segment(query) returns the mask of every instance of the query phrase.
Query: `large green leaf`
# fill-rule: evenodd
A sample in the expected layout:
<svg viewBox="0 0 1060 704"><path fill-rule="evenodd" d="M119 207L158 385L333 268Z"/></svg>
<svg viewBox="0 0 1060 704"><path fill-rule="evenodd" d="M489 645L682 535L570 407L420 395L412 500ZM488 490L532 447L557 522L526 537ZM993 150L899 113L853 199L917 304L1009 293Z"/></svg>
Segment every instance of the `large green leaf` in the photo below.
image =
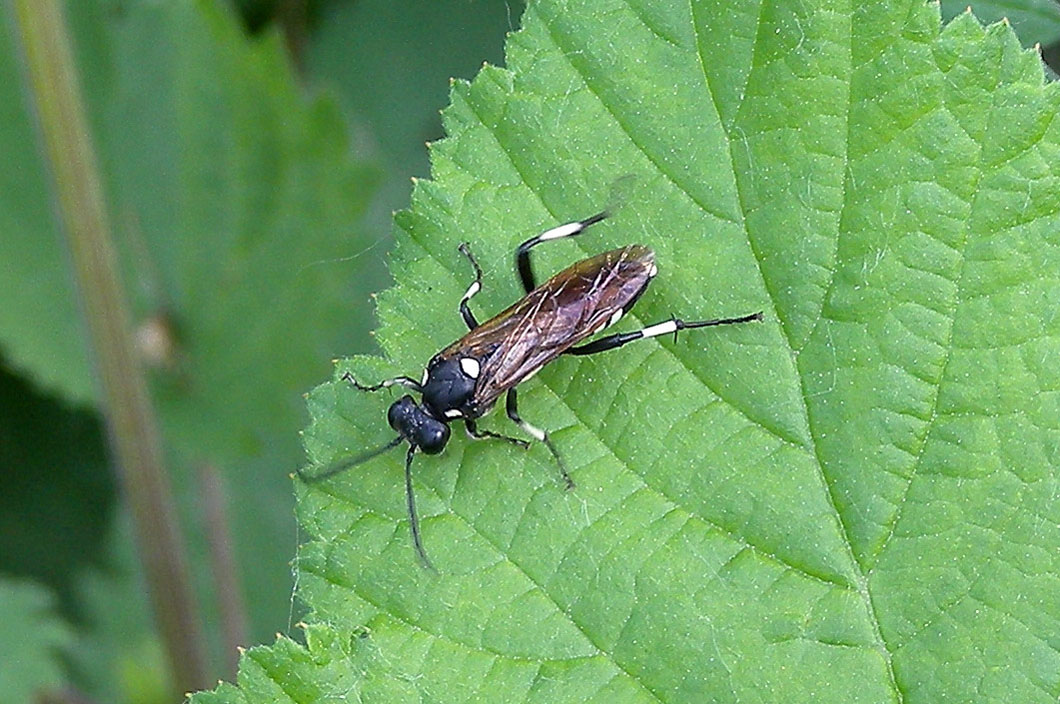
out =
<svg viewBox="0 0 1060 704"><path fill-rule="evenodd" d="M286 640L247 652L237 688L227 685L194 701L815 702L1055 701L1060 692L1060 487L1057 480L1060 307L1060 92L1005 24L985 29L969 14L941 29L938 7L915 1L822 8L814 3L543 1L532 3L507 47L507 70L485 67L472 84L457 84L445 119L449 138L432 148L433 181L418 184L410 211L401 215L392 269L398 285L380 297L381 341L389 359L359 358L340 364L368 380L399 371L415 375L433 352L462 333L455 306L472 273L455 246L469 240L487 272L476 310L495 312L519 295L509 262L514 245L547 226L594 212L624 174L639 177L622 210L579 240L542 247L539 268L553 270L574 258L636 240L655 248L661 272L626 325L765 310L766 324L685 333L677 343L662 338L592 358L559 360L523 388L521 415L550 429L579 486L565 492L546 451L455 439L439 458L419 458L415 479L426 544L439 573L420 568L410 547L399 452L299 492L301 522L312 538L299 557L300 594L313 608L306 649ZM321 464L387 440L384 398L358 393L337 380L313 392L307 445L312 463Z"/></svg>
<svg viewBox="0 0 1060 704"><path fill-rule="evenodd" d="M72 639L70 628L55 615L52 594L34 583L0 577L0 640L0 698L9 704L28 704L41 700L43 696L60 689L63 684L61 660Z"/></svg>

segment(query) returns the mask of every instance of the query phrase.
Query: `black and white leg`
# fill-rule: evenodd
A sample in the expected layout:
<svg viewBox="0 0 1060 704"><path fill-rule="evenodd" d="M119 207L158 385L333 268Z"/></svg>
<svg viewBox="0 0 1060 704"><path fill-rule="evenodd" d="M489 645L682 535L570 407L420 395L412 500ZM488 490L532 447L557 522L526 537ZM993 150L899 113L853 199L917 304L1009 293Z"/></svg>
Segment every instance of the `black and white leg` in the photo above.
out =
<svg viewBox="0 0 1060 704"><path fill-rule="evenodd" d="M608 217L608 212L601 212L587 219L564 224L546 231L524 242L517 248L516 255L517 270L526 293L530 292L536 287L535 280L529 256L529 250L542 242L576 236L592 225Z"/></svg>
<svg viewBox="0 0 1060 704"><path fill-rule="evenodd" d="M400 376L390 379L385 380L375 385L363 385L356 381L352 374L347 371L342 375L341 379L348 382L357 389L361 391L372 392L387 388L396 385L400 385L422 394L423 389L421 384L413 379L405 376Z"/></svg>
<svg viewBox="0 0 1060 704"><path fill-rule="evenodd" d="M742 323L762 320L762 312L752 314L733 318L713 319L715 320L686 322L676 318L644 328L638 331L610 335L586 344L569 348L563 353L571 355L589 355L620 347L636 340L674 333L675 341L677 332L682 330L730 324Z"/></svg>
<svg viewBox="0 0 1060 704"><path fill-rule="evenodd" d="M481 290L482 274L482 270L472 254L467 243L461 243L458 248L469 260L475 272L475 280L469 287L461 299L459 309L465 323L471 331L478 327L478 323L468 305L469 300Z"/></svg>
<svg viewBox="0 0 1060 704"><path fill-rule="evenodd" d="M573 489L574 483L563 461L547 432L527 422L519 416L517 408L517 396L516 389L512 388L507 392L506 401L506 412L509 418L518 425L525 432L546 445L554 457L559 467L567 489Z"/></svg>
<svg viewBox="0 0 1060 704"><path fill-rule="evenodd" d="M524 440L507 436L478 428L474 420L466 418L464 422L468 436L474 439L492 439L503 440L522 448L525 449L529 447L529 443Z"/></svg>

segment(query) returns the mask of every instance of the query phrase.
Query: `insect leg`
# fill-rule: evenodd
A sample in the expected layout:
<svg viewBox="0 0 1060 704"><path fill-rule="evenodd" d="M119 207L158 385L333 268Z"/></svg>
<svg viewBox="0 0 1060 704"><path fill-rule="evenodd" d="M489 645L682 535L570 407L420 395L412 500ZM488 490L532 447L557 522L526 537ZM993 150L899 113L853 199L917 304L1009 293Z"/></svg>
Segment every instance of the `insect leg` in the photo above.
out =
<svg viewBox="0 0 1060 704"><path fill-rule="evenodd" d="M542 242L578 235L588 227L608 217L607 211L592 216L584 220L564 224L546 231L524 242L517 248L516 255L517 270L526 293L530 293L536 286L529 256L529 250Z"/></svg>
<svg viewBox="0 0 1060 704"><path fill-rule="evenodd" d="M467 290L461 299L459 309L466 325L472 330L479 326L475 318L468 305L469 300L481 290L482 271L472 254L467 243L461 243L458 248L469 260L475 272L475 280Z"/></svg>
<svg viewBox="0 0 1060 704"><path fill-rule="evenodd" d="M405 476L407 507L409 515L411 532L415 550L427 569L435 570L426 553L422 543L418 518L415 506L411 469L413 458L417 447L410 444L406 457L405 470Z"/></svg>
<svg viewBox="0 0 1060 704"><path fill-rule="evenodd" d="M525 449L529 447L529 443L524 440L503 435L486 430L479 429L474 420L465 418L465 426L468 435L475 439L497 439L506 441Z"/></svg>
<svg viewBox="0 0 1060 704"><path fill-rule="evenodd" d="M374 392L395 385L400 385L422 394L422 387L420 383L408 377L401 376L385 380L377 384L368 386L359 384L350 372L346 372L342 375L341 379L348 382L357 389L361 391Z"/></svg>
<svg viewBox="0 0 1060 704"><path fill-rule="evenodd" d="M564 463L546 431L542 430L522 419L518 414L516 389L512 388L507 392L506 401L506 412L509 418L527 433L539 441L544 443L556 460L568 490L574 488L574 483Z"/></svg>
<svg viewBox="0 0 1060 704"><path fill-rule="evenodd" d="M613 334L586 344L567 349L563 354L578 355L588 355L620 347L636 340L672 333L676 336L677 332L681 330L762 320L762 312L733 318L686 322L676 318L632 332Z"/></svg>

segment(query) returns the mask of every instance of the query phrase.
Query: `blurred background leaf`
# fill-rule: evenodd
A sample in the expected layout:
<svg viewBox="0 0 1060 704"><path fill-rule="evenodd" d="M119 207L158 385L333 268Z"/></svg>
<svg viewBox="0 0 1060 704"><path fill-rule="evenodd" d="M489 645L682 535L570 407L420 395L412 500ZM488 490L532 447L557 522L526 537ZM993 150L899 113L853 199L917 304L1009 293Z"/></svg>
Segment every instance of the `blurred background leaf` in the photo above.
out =
<svg viewBox="0 0 1060 704"><path fill-rule="evenodd" d="M471 77L485 61L497 64L503 61L502 43L506 32L515 29L523 8L520 0L411 0L403 3L386 0L359 0L355 2L334 2L323 5L305 53L306 81L333 89L350 119L350 127L358 146L382 166L384 175L370 212L373 227L389 233L392 211L407 207L411 190L410 176L426 177L430 171L424 142L443 137L440 110L447 104L450 77Z"/></svg>
<svg viewBox="0 0 1060 704"><path fill-rule="evenodd" d="M100 439L102 431L98 417L93 411L40 395L29 381L0 367L0 467L4 467L3 480L4 489L0 494L0 573L17 574L39 580L53 588L67 616L76 613L76 581L81 570L101 564L105 552L103 544L116 501L115 488Z"/></svg>
<svg viewBox="0 0 1060 704"><path fill-rule="evenodd" d="M0 652L5 655L0 660L0 690L4 702L11 704L34 704L42 693L56 694L65 686L66 680L62 659L69 651L73 640L71 629L57 615L52 594L45 588L32 582L0 576Z"/></svg>
<svg viewBox="0 0 1060 704"><path fill-rule="evenodd" d="M941 3L943 18L947 22L970 7L978 19L988 24L1007 19L1010 23L1024 46L1030 47L1036 44L1047 46L1060 41L1060 4L1053 0L978 0L974 2L955 0L946 0Z"/></svg>
<svg viewBox="0 0 1060 704"><path fill-rule="evenodd" d="M295 542L287 476L300 454L295 428L301 423L300 394L327 366L327 360L343 349L371 347L363 333L371 318L367 295L382 277L357 273L357 262L339 261L372 244L357 228L373 175L351 158L342 120L331 100L304 101L274 35L248 44L230 14L207 2L114 4L103 2L72 4L71 15L89 101L96 125L131 302L155 351L155 402L162 418L167 451L188 526L199 526L197 468L206 462L223 468L242 575L249 586L247 601L256 638L286 626L289 601L288 559ZM48 350L83 351L74 297L45 196L33 212L19 214L19 227L8 228L4 289L14 293L3 309L13 314L0 333L16 367L29 371L37 384L80 404L93 403L91 374L82 354L55 357L25 344L27 338ZM4 213L23 205L17 192L6 192ZM207 536L195 529L188 531L201 556ZM16 141L26 136L12 130L6 136ZM29 153L26 170L39 169Z"/></svg>

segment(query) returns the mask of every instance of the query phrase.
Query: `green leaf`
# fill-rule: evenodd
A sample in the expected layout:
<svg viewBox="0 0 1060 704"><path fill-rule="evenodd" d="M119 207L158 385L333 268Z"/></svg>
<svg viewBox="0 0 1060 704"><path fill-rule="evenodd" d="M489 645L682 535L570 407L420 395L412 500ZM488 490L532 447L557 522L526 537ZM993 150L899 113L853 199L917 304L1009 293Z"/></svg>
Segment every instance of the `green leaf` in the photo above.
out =
<svg viewBox="0 0 1060 704"><path fill-rule="evenodd" d="M49 591L31 582L0 578L0 654L0 690L3 694L3 701L12 704L27 704L38 701L39 696L62 687L64 680L61 656L70 646L72 639L68 626L55 615L52 596Z"/></svg>
<svg viewBox="0 0 1060 704"><path fill-rule="evenodd" d="M941 3L943 18L948 21L971 7L976 16L984 23L992 23L1004 19L1010 22L1024 46L1030 47L1036 44L1048 45L1060 40L1060 5L1054 0L992 0L971 2L955 0L947 0Z"/></svg>
<svg viewBox="0 0 1060 704"><path fill-rule="evenodd" d="M143 571L134 543L131 518L125 513L119 513L112 522L105 537L108 550L105 564L91 569L83 569L77 573L78 643L69 655L70 669L76 675L75 686L95 701L137 704L152 704L173 701L173 692L163 644L154 627Z"/></svg>
<svg viewBox="0 0 1060 704"><path fill-rule="evenodd" d="M380 338L388 359L356 358L339 365L370 381L398 372L416 375L431 354L463 332L454 305L472 278L455 245L468 240L487 272L476 311L497 312L520 295L510 264L514 246L547 227L599 210L616 180L633 173L638 182L617 216L576 240L541 248L540 272L622 243L641 242L655 249L661 273L622 329L667 319L765 311L767 323L661 337L596 357L558 360L520 390L520 415L550 429L579 486L565 492L546 451L454 438L441 456L417 459L415 483L425 542L439 573L420 568L410 546L399 451L299 492L301 524L312 537L299 554L299 592L313 609L305 650L286 641L247 652L237 689L227 685L195 702L263 701L744 702L1052 702L1060 695L1060 488L1058 484L1060 307L1060 92L1005 24L984 28L967 13L942 29L938 7L915 1L822 9L813 4L542 0L531 4L507 48L507 69L486 67L471 84L457 83L445 119L449 137L432 148L433 181L417 184L410 211L400 215L392 269L398 284L380 297ZM336 379L310 396L309 458L318 465L386 442L386 395L359 394ZM509 429L497 413L487 427Z"/></svg>
<svg viewBox="0 0 1060 704"><path fill-rule="evenodd" d="M472 77L485 61L502 62L504 34L518 19L523 4L517 0L454 4L425 0L408 0L398 3L387 0L360 0L355 3L329 3L323 7L305 54L306 78L312 85L325 85L334 89L357 137L359 147L378 157L383 173L379 190L374 196L370 216L381 232L389 228L393 210L407 206L411 188L409 176L425 176L430 171L424 142L444 136L439 111L447 102L450 76Z"/></svg>

